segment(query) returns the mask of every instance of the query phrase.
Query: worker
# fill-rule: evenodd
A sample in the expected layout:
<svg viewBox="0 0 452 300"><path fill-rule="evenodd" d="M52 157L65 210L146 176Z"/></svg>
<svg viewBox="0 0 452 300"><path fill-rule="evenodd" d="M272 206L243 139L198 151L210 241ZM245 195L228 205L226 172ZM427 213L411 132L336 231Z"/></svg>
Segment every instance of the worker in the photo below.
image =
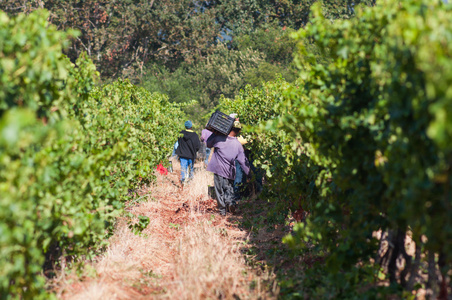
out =
<svg viewBox="0 0 452 300"><path fill-rule="evenodd" d="M206 143L209 148L214 148L214 152L206 170L214 173L214 184L218 208L221 215L225 216L226 212L235 213L237 206L236 200L234 194L234 182L236 170L235 161L237 161L245 174L249 175L250 171L250 167L245 155L243 147L236 137L240 133L241 127L240 121L236 120L228 136L219 134L215 132L208 138Z"/></svg>
<svg viewBox="0 0 452 300"><path fill-rule="evenodd" d="M194 162L196 158L196 155L201 146L200 142L199 137L192 129L192 122L189 120L184 123L186 129L180 132L181 136L178 140L178 146L175 153L179 156L181 168L181 186L183 186L188 180L193 178L194 174L193 171Z"/></svg>

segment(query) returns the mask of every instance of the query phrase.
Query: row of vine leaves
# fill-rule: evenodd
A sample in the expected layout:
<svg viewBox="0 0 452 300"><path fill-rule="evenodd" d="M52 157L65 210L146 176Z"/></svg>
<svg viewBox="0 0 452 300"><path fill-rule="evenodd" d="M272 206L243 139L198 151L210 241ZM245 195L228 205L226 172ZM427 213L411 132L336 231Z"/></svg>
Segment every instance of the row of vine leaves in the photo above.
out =
<svg viewBox="0 0 452 300"><path fill-rule="evenodd" d="M320 264L303 274L296 285L292 277L281 280L282 292L294 297L322 299L383 298L392 293L405 297L414 297L413 291L430 288L432 297L446 297L449 287L452 256L452 100L452 6L441 1L379 1L375 7L356 7L356 14L352 19L329 21L323 17L320 5L313 6L311 23L293 35L298 42L299 50L295 60L300 68L300 78L293 84L281 78L257 88L248 87L233 99L222 98L219 108L228 113L237 112L246 127L252 159L266 176L267 196L275 211L307 211L306 221L295 224L293 233L283 240L296 254L311 253L323 257ZM379 231L389 238L389 250L381 256L381 241L377 239ZM406 234L410 235L416 245L415 253L408 255L405 246ZM399 258L405 259L404 268L396 267ZM386 279L391 283L387 288L379 283Z"/></svg>
<svg viewBox="0 0 452 300"><path fill-rule="evenodd" d="M300 68L300 79L291 85L281 78L257 88L246 87L235 99L222 99L219 108L226 113L238 112L245 129L254 164L262 170L267 184L266 196L275 203L274 209L292 211L302 209L308 212L306 220L295 225L294 233L283 239L296 254L311 252L324 257L323 264L306 272L300 279L301 285L281 280L282 292L289 297L336 298L377 298L396 293L408 298L419 287L430 288L439 296L446 294L452 259L451 187L452 179L452 89L452 7L440 1L388 0L371 7L355 8L357 14L351 19L330 21L323 18L320 5L313 7L311 23L293 35L300 45L296 61ZM1 249L0 294L8 298L48 297L42 272L47 254L55 248L64 249L64 255L75 258L92 255L97 248L105 245L105 234L110 231L128 198L127 191L153 180L152 169L169 153L178 131L177 121L182 117L181 107L168 101L166 96L151 93L122 80L105 85L95 84L99 73L83 53L74 65L61 53L70 38L78 35L76 31L61 32L47 22L48 12L36 11L28 16L20 15L11 19L0 11L0 218L0 243ZM374 234L378 231L388 233L392 252L379 260L380 245ZM414 257L407 254L403 242L408 232L416 244ZM405 258L405 268L399 272L396 268L396 259ZM422 266L428 266L428 281L419 276ZM377 284L382 278L390 280L390 287Z"/></svg>
<svg viewBox="0 0 452 300"><path fill-rule="evenodd" d="M83 53L73 65L62 52L69 44L69 39L79 35L76 31L62 32L48 22L49 13L40 9L30 14L10 18L0 11L0 229L0 294L2 299L32 299L54 297L46 291L44 274L50 254L68 257L75 263L82 258L91 256L106 243L106 235L111 233L116 219L123 211L129 190L150 182L154 179L153 170L170 152L179 130L177 120L183 117L180 105L170 103L165 95L149 92L122 79L107 85L98 85L98 73L92 63ZM137 224L148 224L141 215Z"/></svg>

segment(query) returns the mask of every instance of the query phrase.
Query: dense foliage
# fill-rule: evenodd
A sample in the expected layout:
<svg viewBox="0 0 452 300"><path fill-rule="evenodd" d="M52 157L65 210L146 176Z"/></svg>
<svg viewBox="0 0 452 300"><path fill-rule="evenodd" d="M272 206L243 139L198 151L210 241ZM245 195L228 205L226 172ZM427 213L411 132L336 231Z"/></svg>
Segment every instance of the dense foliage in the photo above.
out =
<svg viewBox="0 0 452 300"><path fill-rule="evenodd" d="M396 293L407 297L420 287L428 289L433 297L445 297L449 288L452 257L451 191L452 177L452 7L440 1L388 0L375 5L375 1L168 1L51 1L2 1L0 7L11 15L23 11L30 14L11 17L0 11L0 182L0 294L5 298L45 298L43 273L53 258L63 255L74 259L91 253L104 244L104 236L121 210L129 190L152 181L153 169L170 151L184 109L199 117L217 105L224 112L237 113L244 124L252 161L265 174L266 196L278 213L307 211L307 219L294 225L294 233L284 239L297 255L308 253L319 257L320 265L280 281L282 296L309 298L374 298ZM129 222L134 232L150 221L141 216L138 223ZM409 235L416 245L413 253L408 253L404 244ZM141 83L143 88L135 86L127 79L113 80L121 75ZM99 77L96 67L104 76L105 85L97 85ZM377 282L386 279L392 284L388 289ZM193 99L199 101L195 107L182 104ZM50 12L34 11L39 7L46 7Z"/></svg>
<svg viewBox="0 0 452 300"><path fill-rule="evenodd" d="M377 242L369 237L378 229L395 231L393 252L386 265L392 284L398 279L403 287L412 289L416 280L419 263L406 253L404 244L405 232L409 230L417 244L416 260L420 260L420 248L439 254L441 267L444 277L450 265L450 244L452 229L450 210L451 197L449 193L450 177L450 153L440 145L451 138L444 129L448 121L448 114L443 105L451 101L448 92L451 83L450 70L452 55L450 39L452 29L450 6L430 2L420 5L418 1L404 1L402 5L379 6L373 9L364 9L351 21L324 22L318 10L312 24L299 37L309 36L321 47L329 48L333 61L328 67L309 64L308 59L301 62L305 69L302 96L285 105L293 113L285 117L283 127L311 144L315 149L312 156L314 161L331 172L332 179L342 190L339 196L326 198L319 203L317 216L307 228L300 229L298 233L309 232L320 237L320 242L333 254L327 262L332 269L348 268L357 262L375 256ZM405 259L407 265L397 279L396 273L396 260L399 255ZM342 235L335 239L324 238L334 234L339 229ZM307 105L305 99L309 99L315 103ZM328 206L333 213L324 214ZM421 235L428 241L421 242ZM321 226L329 221L328 226Z"/></svg>
<svg viewBox="0 0 452 300"><path fill-rule="evenodd" d="M85 51L93 61L105 81L120 77L130 79L132 83L140 84L150 90L167 94L172 102L189 102L196 99L198 105L184 109L198 124L201 116L218 104L221 93L233 98L247 83L257 86L263 81L274 80L279 72L288 81L295 79L295 70L292 58L294 48L288 32L308 24L310 17L310 8L314 2L320 2L328 19L351 18L357 4L375 5L375 0L292 0L288 1L258 0L199 1L191 0L132 1L128 0L104 1L54 0L42 1L38 0L28 1L5 0L0 2L0 8L9 14L28 13L38 8L46 8L51 12L49 21L61 30L76 29L82 34L72 39L65 52L73 63Z"/></svg>
<svg viewBox="0 0 452 300"><path fill-rule="evenodd" d="M244 114L242 119L250 124L261 123L263 133L255 135L257 145L251 145L258 157L263 154L262 168L267 169L270 182L295 182L286 191L277 184L270 184L269 189L274 190L277 199L292 199L289 207L296 208L298 204L311 212L306 222L295 225L295 234L287 237L286 242L298 251L324 254L326 264L309 271L300 286L292 285L292 292L312 297L357 297L358 287L366 286L367 298L397 291L377 288L376 282L386 275L394 288L398 286L409 291L422 287L431 289L433 295L446 295L452 261L450 243L452 236L450 183L451 185L450 121L452 49L452 16L451 7L441 2L389 1L383 5L357 10L355 18L330 22L324 18L320 7L314 7L312 23L295 36L300 42L300 52L297 58L301 72L300 81L293 84L281 83L274 88L270 83L259 89L246 89L234 101L228 100L224 105ZM307 40L328 56L326 62L319 63L318 57L307 51ZM379 257L380 245L375 237L379 231L387 238L389 246ZM404 247L407 232L416 243L415 252L409 255ZM405 261L400 270L397 266L397 259ZM428 275L428 281L420 275L421 271ZM261 121L274 119L269 124ZM257 116L249 111L258 111ZM275 167L282 163L284 168Z"/></svg>
<svg viewBox="0 0 452 300"><path fill-rule="evenodd" d="M270 120L277 120L286 112L286 108L279 104L288 100L293 86L281 78L273 82L267 82L257 89L248 86L233 99L222 98L219 108L228 113L237 113L241 122L246 125L245 134L250 142L245 147L251 152L250 157L253 163L260 168L265 175L268 190L266 195L278 203L278 209L289 209L296 210L303 204L307 210L313 202L311 198L317 195L310 183L314 181L317 174L317 168L309 163L309 159L306 155L306 147L301 144L301 139L294 139L283 130L268 130L264 127L260 130L256 127Z"/></svg>
<svg viewBox="0 0 452 300"><path fill-rule="evenodd" d="M108 180L118 188L128 186L133 189L153 179L154 167L171 153L173 144L176 139L182 123L175 120L182 120L182 115L177 104L170 104L166 96L157 93L153 94L143 88L135 86L129 82L118 80L117 82L99 87L95 87L87 100L80 104L75 115L80 121L85 131L86 142L82 145L85 152L94 154L108 151L114 151L115 147L122 146L128 150L114 163L115 167L109 175Z"/></svg>
<svg viewBox="0 0 452 300"><path fill-rule="evenodd" d="M217 104L222 94L232 98L244 85L243 78L251 71L257 69L264 59L262 53L249 49L242 51L229 50L225 45L221 44L216 47L212 54L207 57L206 60L198 62L194 68L181 68L177 71L172 73L162 70L156 69L153 76L146 77L142 85L147 89L152 90L157 90L170 96L174 102L186 103L188 99L198 98L196 106L191 108L198 117L205 114Z"/></svg>
<svg viewBox="0 0 452 300"><path fill-rule="evenodd" d="M184 0L140 1L120 0L112 2L106 1L53 0L43 1L36 0L26 1L7 0L0 3L0 9L12 14L23 12L28 13L38 8L45 8L51 12L50 22L58 26L59 30L78 29L82 34L74 40L67 53L73 61L85 50L104 76L119 75L123 70L133 66L134 71L142 72L143 66L152 61L161 62L172 71L183 61L194 61L200 58L204 58L211 53L218 42L230 43L234 37L251 34L257 29L270 24L298 29L308 23L311 5L318 0L303 1L295 0L286 1L260 0L206 1ZM329 18L349 18L353 13L353 7L362 2L371 5L376 1L351 0L347 1L331 0L322 0L321 2Z"/></svg>
<svg viewBox="0 0 452 300"><path fill-rule="evenodd" d="M54 267L48 264L62 255L76 259L82 255L88 255L104 244L106 231L121 211L128 189L152 180L152 171L157 163L166 157L178 132L174 121L183 115L177 105L170 104L164 96L150 93L125 81L119 81L103 87L95 87L96 70L91 61L82 55L74 66L62 53L63 47L68 45L68 37L78 35L73 32L61 32L47 22L48 12L36 11L28 16L22 15L9 19L5 13L0 12L0 168L0 265L0 293L3 298L28 298L45 297L43 270Z"/></svg>

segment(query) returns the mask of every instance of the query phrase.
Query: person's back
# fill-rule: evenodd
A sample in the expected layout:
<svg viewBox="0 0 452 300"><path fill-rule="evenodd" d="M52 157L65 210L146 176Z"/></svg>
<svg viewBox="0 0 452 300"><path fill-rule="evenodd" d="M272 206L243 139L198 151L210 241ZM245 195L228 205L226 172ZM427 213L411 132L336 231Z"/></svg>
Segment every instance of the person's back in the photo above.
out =
<svg viewBox="0 0 452 300"><path fill-rule="evenodd" d="M196 159L196 155L198 151L200 148L200 143L199 138L197 134L191 130L186 129L188 130L183 130L180 132L183 136L178 139L178 143L179 145L177 149L176 150L176 154L180 157L194 160Z"/></svg>
<svg viewBox="0 0 452 300"><path fill-rule="evenodd" d="M193 178L193 168L194 162L197 153L200 148L200 143L198 135L192 130L192 121L186 121L184 125L186 129L181 131L182 136L178 140L179 145L177 149L176 148L176 153L179 157L181 166L181 182L182 186L185 183L186 177L189 173L189 178Z"/></svg>
<svg viewBox="0 0 452 300"><path fill-rule="evenodd" d="M235 160L239 161L243 166L244 164L247 175L249 171L244 153L243 147L242 146L236 137L227 136L219 135L212 135L207 141L207 147L214 147L214 153L208 166L207 170L223 177L234 180L235 176Z"/></svg>

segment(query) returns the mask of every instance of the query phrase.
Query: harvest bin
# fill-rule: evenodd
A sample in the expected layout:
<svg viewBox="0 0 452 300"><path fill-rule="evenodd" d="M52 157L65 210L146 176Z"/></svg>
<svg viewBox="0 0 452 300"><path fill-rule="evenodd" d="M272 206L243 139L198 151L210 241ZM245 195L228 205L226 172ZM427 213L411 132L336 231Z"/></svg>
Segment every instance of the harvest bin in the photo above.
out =
<svg viewBox="0 0 452 300"><path fill-rule="evenodd" d="M215 130L222 134L227 135L228 135L232 128L234 123L235 119L219 111L215 111L211 116L207 124L206 129L207 129L211 131Z"/></svg>

